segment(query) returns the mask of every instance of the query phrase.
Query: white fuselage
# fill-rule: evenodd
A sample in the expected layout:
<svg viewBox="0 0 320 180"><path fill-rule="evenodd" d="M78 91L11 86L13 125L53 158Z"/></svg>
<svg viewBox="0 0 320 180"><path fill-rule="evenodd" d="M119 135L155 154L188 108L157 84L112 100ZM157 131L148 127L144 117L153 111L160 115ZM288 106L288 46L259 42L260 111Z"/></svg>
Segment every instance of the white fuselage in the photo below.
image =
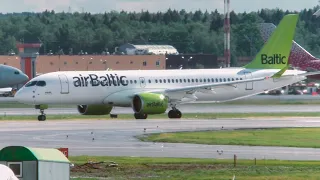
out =
<svg viewBox="0 0 320 180"><path fill-rule="evenodd" d="M225 69L211 69L165 70L138 70L116 71L64 71L48 73L32 79L28 84L34 81L45 81L45 85L39 86L35 85L21 88L16 94L18 101L23 103L39 105L40 104L71 104L78 105L101 104L112 104L115 106L131 106L131 98L135 93L144 92L197 85L240 80L262 77L269 77L279 71L279 69L256 70L250 70L242 68L230 68ZM266 90L270 90L282 87L305 79L306 77L297 75L305 72L303 71L291 70L287 70L280 79L276 79L270 78L265 80L243 83L232 85L226 85L214 87L209 93L203 90L197 91L195 95L198 101L226 101L233 100L257 94ZM292 76L284 76L289 74L296 74ZM112 76L114 76L114 82L112 82ZM92 82L90 78L90 74L93 79ZM99 82L94 78L98 77ZM184 92L179 95L184 96Z"/></svg>

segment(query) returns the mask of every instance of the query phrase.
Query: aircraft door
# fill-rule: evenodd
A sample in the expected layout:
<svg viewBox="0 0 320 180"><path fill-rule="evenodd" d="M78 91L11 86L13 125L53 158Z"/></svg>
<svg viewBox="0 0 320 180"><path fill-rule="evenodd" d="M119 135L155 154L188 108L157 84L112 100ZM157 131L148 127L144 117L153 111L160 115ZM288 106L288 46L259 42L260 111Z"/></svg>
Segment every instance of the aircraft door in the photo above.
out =
<svg viewBox="0 0 320 180"><path fill-rule="evenodd" d="M247 82L246 85L246 90L253 90L253 81L251 82ZM250 72L245 72L245 79L252 79L252 73Z"/></svg>
<svg viewBox="0 0 320 180"><path fill-rule="evenodd" d="M139 78L140 82L140 85L143 89L146 85L145 78L143 77L141 77Z"/></svg>
<svg viewBox="0 0 320 180"><path fill-rule="evenodd" d="M60 80L61 90L61 94L68 94L69 92L69 85L68 80L66 75L62 74L58 75L58 76Z"/></svg>

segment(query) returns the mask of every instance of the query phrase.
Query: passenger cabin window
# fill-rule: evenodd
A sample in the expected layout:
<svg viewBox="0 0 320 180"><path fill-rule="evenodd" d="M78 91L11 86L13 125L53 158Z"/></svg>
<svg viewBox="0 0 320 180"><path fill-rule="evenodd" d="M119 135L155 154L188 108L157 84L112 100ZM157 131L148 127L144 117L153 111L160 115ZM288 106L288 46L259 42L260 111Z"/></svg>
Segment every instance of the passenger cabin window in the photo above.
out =
<svg viewBox="0 0 320 180"><path fill-rule="evenodd" d="M46 86L46 82L44 81L38 81L36 84L36 86L41 86L42 87Z"/></svg>
<svg viewBox="0 0 320 180"><path fill-rule="evenodd" d="M28 83L24 86L26 87L29 87L33 86L37 84L37 81L32 81Z"/></svg>

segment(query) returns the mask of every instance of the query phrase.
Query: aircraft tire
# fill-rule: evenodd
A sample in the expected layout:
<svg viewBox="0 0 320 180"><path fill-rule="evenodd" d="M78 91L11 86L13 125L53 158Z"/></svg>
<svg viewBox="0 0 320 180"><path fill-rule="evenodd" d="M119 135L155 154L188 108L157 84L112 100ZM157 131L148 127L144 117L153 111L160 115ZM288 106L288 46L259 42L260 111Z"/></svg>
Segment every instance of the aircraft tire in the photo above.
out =
<svg viewBox="0 0 320 180"><path fill-rule="evenodd" d="M135 113L134 115L135 119L147 119L148 115L146 114Z"/></svg>
<svg viewBox="0 0 320 180"><path fill-rule="evenodd" d="M38 121L45 121L46 120L46 116L44 115L39 115L38 117Z"/></svg>
<svg viewBox="0 0 320 180"><path fill-rule="evenodd" d="M182 117L182 113L178 110L171 110L168 112L168 116L170 119L173 118L178 119Z"/></svg>

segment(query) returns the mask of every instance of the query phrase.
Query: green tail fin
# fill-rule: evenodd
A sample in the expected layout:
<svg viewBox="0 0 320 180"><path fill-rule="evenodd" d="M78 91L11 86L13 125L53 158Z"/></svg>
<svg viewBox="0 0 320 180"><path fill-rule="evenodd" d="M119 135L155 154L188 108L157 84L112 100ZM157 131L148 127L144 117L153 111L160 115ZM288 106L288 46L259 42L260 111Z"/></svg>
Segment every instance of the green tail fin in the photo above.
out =
<svg viewBox="0 0 320 180"><path fill-rule="evenodd" d="M243 67L249 69L282 69L287 66L290 53L292 45L292 41L294 37L296 26L299 16L298 14L288 14L283 18L276 29L263 47L252 62Z"/></svg>

